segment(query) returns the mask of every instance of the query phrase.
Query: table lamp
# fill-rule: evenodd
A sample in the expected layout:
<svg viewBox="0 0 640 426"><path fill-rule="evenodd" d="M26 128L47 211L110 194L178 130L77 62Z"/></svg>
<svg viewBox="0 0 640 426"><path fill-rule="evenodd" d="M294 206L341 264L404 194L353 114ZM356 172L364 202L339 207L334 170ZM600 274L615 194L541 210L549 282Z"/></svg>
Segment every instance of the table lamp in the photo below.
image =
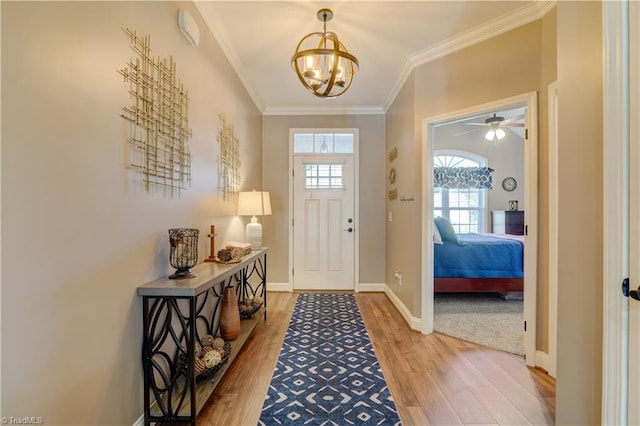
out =
<svg viewBox="0 0 640 426"><path fill-rule="evenodd" d="M245 216L252 216L251 222L246 225L246 242L251 244L252 249L258 249L262 247L262 225L257 222L256 216L271 215L270 197L268 192L258 191L253 191L247 192L240 192L238 202L238 215Z"/></svg>

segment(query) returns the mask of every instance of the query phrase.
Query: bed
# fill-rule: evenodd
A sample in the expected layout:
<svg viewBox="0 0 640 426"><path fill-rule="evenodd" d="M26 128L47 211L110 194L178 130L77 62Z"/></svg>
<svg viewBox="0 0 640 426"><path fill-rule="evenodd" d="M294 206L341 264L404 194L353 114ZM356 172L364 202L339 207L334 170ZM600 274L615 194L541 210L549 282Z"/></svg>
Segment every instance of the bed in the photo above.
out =
<svg viewBox="0 0 640 426"><path fill-rule="evenodd" d="M523 291L524 263L524 236L501 234L457 234L457 241L452 241L451 236L440 243L434 245L434 289L435 293L442 292L516 292Z"/></svg>

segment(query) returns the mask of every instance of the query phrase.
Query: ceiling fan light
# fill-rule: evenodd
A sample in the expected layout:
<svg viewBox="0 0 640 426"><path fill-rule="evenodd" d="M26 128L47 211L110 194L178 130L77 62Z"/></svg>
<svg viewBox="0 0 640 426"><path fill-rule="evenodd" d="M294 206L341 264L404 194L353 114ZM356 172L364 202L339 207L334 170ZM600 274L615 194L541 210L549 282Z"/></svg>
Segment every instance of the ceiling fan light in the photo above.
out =
<svg viewBox="0 0 640 426"><path fill-rule="evenodd" d="M485 139L489 141L493 141L496 134L495 130L491 128L492 129L489 129L485 135Z"/></svg>
<svg viewBox="0 0 640 426"><path fill-rule="evenodd" d="M506 135L505 131L501 128L497 128L495 131L495 135L499 141L500 140L503 139Z"/></svg>

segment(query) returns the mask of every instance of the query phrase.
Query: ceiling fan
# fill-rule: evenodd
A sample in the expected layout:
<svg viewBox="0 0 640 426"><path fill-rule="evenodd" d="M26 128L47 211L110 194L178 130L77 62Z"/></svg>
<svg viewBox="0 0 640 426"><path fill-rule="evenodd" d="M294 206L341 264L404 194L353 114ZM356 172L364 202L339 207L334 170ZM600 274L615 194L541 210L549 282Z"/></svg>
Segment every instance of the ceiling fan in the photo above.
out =
<svg viewBox="0 0 640 426"><path fill-rule="evenodd" d="M466 123L467 125L488 127L487 131L485 135L485 139L492 141L503 139L506 135L506 134L503 128L516 127L523 127L526 125L522 122L517 121L524 119L524 113L507 119L494 113L493 116L486 118L483 123ZM455 134L458 135L469 133L474 131Z"/></svg>

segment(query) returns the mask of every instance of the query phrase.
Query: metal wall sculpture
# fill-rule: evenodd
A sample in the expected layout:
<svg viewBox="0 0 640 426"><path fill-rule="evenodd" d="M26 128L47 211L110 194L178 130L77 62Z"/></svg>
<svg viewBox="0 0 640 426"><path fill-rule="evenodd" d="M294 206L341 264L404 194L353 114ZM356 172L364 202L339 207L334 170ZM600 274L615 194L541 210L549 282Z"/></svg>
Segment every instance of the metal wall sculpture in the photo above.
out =
<svg viewBox="0 0 640 426"><path fill-rule="evenodd" d="M221 193L225 201L230 200L238 193L241 181L240 172L240 146L239 139L234 133L234 128L233 123L228 123L223 114L219 114L220 126L217 138L219 147L218 166L218 192Z"/></svg>
<svg viewBox="0 0 640 426"><path fill-rule="evenodd" d="M131 167L140 173L144 187L148 191L154 186L166 188L172 196L177 195L191 183L191 155L187 143L192 134L188 124L188 93L176 76L176 64L172 57L165 59L151 56L150 35L138 36L134 30L125 29L131 40L131 48L137 55L136 59L131 59L124 68L117 71L124 77L124 82L129 84L129 93L133 101L132 105L124 107L121 116L131 123L129 142L131 149Z"/></svg>

